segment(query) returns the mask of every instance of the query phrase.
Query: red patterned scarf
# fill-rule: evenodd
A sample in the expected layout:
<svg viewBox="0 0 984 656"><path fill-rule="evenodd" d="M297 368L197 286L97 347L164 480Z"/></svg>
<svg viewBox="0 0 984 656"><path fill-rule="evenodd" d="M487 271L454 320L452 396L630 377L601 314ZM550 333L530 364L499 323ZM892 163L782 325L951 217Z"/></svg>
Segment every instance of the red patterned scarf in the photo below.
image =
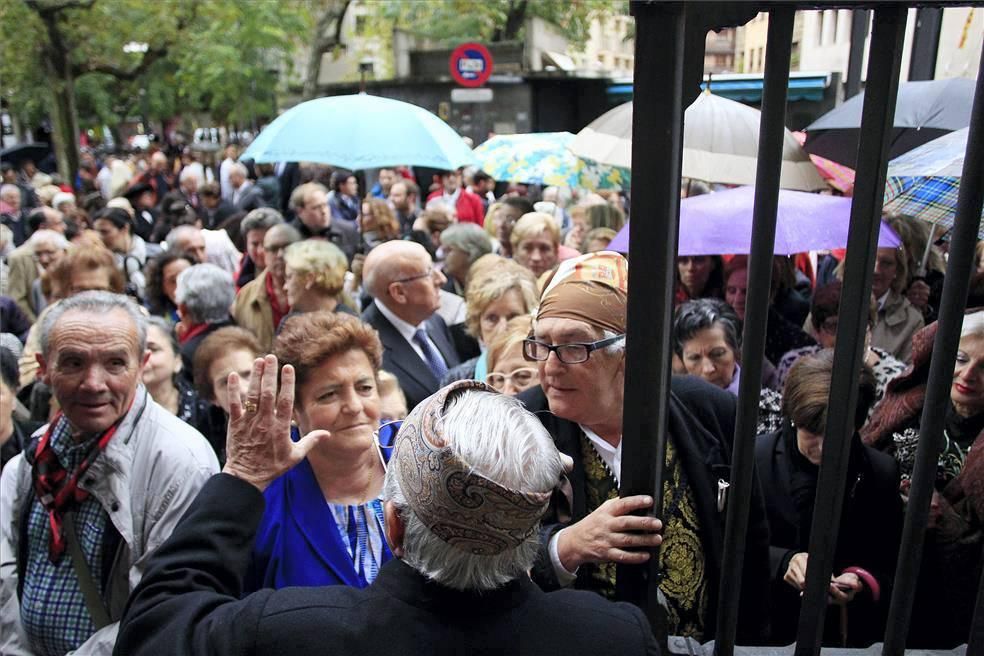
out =
<svg viewBox="0 0 984 656"><path fill-rule="evenodd" d="M89 497L89 492L78 487L78 482L92 463L103 451L115 433L120 422L117 422L97 438L93 439L82 461L74 471L69 473L59 461L51 445L51 440L54 429L63 418L60 412L52 422L37 446L34 465L32 470L35 494L48 513L51 532L51 539L49 545L49 557L52 563L57 563L65 551L66 543L62 528L63 514Z"/></svg>

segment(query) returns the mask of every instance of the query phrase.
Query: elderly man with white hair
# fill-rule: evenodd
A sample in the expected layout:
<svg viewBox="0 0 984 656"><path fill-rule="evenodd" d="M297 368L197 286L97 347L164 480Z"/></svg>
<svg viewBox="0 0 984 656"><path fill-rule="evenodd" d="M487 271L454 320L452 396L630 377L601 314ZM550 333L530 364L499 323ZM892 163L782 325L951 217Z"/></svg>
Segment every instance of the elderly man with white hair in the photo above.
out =
<svg viewBox="0 0 984 656"><path fill-rule="evenodd" d="M244 164L237 162L229 168L229 181L233 190L232 203L236 210L247 212L257 208L265 206L261 190L248 179L248 170Z"/></svg>
<svg viewBox="0 0 984 656"><path fill-rule="evenodd" d="M198 346L209 334L226 326L235 325L230 316L230 310L235 300L235 290L231 274L212 264L206 263L194 265L178 274L175 295L180 322L175 326L175 332L178 338L185 376L192 377L194 353Z"/></svg>
<svg viewBox="0 0 984 656"><path fill-rule="evenodd" d="M204 482L219 469L216 456L202 435L153 401L140 381L149 356L145 315L129 297L105 292L83 292L54 305L41 321L40 371L43 382L50 387L60 411L25 450L5 465L0 484L0 654L110 654L127 597L146 569L149 556L167 537Z"/></svg>
<svg viewBox="0 0 984 656"><path fill-rule="evenodd" d="M35 321L48 302L41 291L40 279L43 272L60 258L69 247L69 242L62 233L49 229L40 229L32 234L26 243L12 253L8 259L9 271L8 276L8 293L31 321Z"/></svg>
<svg viewBox="0 0 984 656"><path fill-rule="evenodd" d="M380 436L373 447L387 465L383 490L385 535L394 555L368 588L345 587L265 589L241 598L242 582L264 506L263 489L305 457L320 441L333 439L326 431L313 431L295 443L289 438L295 374L289 365L280 372L281 388L277 395L277 359L269 356L255 363L245 401L240 401L238 374L229 375L233 394L226 469L207 483L194 506L158 554L131 599L116 650L132 655L213 653L320 654L327 648L334 654L544 654L627 655L660 653L644 616L632 605L611 603L593 594L570 591L542 593L527 575L537 555L537 524L564 472L564 460L545 430L518 402L474 381L459 381L424 400L405 421L393 442Z"/></svg>
<svg viewBox="0 0 984 656"><path fill-rule="evenodd" d="M3 184L0 188L0 222L12 231L14 245L19 246L27 239L26 217L21 205L22 197L20 188L14 184Z"/></svg>
<svg viewBox="0 0 984 656"><path fill-rule="evenodd" d="M447 325L438 313L441 304L440 289L447 279L434 266L426 250L415 242L394 240L381 244L369 252L364 265L364 286L374 300L362 313L362 320L375 328L384 347L383 368L396 375L411 408L438 389L440 381L450 368L456 366L460 360Z"/></svg>

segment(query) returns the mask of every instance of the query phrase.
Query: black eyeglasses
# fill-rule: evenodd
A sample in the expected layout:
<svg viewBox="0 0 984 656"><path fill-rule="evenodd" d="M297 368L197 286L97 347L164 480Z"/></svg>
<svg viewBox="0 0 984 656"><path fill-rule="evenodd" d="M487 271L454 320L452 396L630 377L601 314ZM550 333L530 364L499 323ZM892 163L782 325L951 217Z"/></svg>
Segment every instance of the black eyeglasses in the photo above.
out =
<svg viewBox="0 0 984 656"><path fill-rule="evenodd" d="M589 343L575 343L552 345L529 338L525 339L523 343L523 354L525 359L529 361L546 361L551 351L555 353L558 359L564 364L575 364L582 363L588 360L591 352L616 343L626 336L623 334Z"/></svg>
<svg viewBox="0 0 984 656"><path fill-rule="evenodd" d="M426 272L405 278L399 279L392 281L395 283L405 283L413 281L424 278L431 277L434 275L435 269L431 266Z"/></svg>

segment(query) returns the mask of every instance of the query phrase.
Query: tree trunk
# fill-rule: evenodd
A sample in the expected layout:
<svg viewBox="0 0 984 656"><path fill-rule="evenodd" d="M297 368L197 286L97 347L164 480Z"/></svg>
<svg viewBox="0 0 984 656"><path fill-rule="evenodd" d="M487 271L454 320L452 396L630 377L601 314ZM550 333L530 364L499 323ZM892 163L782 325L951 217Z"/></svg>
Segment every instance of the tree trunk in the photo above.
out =
<svg viewBox="0 0 984 656"><path fill-rule="evenodd" d="M329 0L317 19L311 50L306 67L303 94L305 100L316 98L322 57L326 53L338 46L341 42L342 22L352 0Z"/></svg>
<svg viewBox="0 0 984 656"><path fill-rule="evenodd" d="M79 166L78 126L73 73L66 53L59 52L54 48L46 48L43 55L44 64L52 99L50 114L52 125L53 148L59 173L67 181L72 181Z"/></svg>
<svg viewBox="0 0 984 656"><path fill-rule="evenodd" d="M528 6L528 0L519 0L519 2L510 2L506 20L504 28L496 30L492 40L495 42L502 41L512 41L517 39L520 31L524 25Z"/></svg>

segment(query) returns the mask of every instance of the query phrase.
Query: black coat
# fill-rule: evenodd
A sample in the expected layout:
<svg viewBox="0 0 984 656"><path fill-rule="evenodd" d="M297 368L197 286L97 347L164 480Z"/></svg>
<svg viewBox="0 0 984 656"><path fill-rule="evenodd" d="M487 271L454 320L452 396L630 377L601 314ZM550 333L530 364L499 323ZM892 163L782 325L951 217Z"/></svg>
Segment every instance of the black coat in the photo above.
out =
<svg viewBox="0 0 984 656"><path fill-rule="evenodd" d="M327 239L339 248L345 255L350 264L355 254L361 249L361 235L353 223L349 223L343 220L333 220L329 227L315 233L297 217L291 223L301 234L304 239L317 238Z"/></svg>
<svg viewBox="0 0 984 656"><path fill-rule="evenodd" d="M366 589L343 587L264 589L240 599L243 576L249 562L256 530L264 509L264 498L252 485L226 474L218 474L208 481L174 532L150 558L143 578L130 597L120 628L115 653L126 656L184 654L310 654L399 656L413 654L505 654L626 655L659 653L646 620L638 609L627 604L612 604L591 593L568 591L545 594L527 579L518 579L495 591L483 594L456 591L431 582L396 558L382 567L374 583Z"/></svg>
<svg viewBox="0 0 984 656"><path fill-rule="evenodd" d="M734 396L722 389L691 376L673 376L671 386L669 433L693 491L701 526L706 565L706 576L711 593L704 622L708 640L712 639L716 620L718 590L723 554L726 513L717 510L718 479L731 480L730 457L735 425L736 403ZM737 637L744 644L756 644L768 634L768 528L759 488L755 484L751 501L742 583L741 604ZM529 411L534 412L554 438L558 449L574 459L574 469L569 475L573 496L573 506L570 510L574 523L588 515L586 504L586 477L580 443L580 429L578 424L552 415L542 389L538 386L519 395ZM557 505L552 503L541 532L541 555L533 572L534 580L546 590L556 589L559 584L548 554L548 544L552 535L565 526L557 521Z"/></svg>
<svg viewBox="0 0 984 656"><path fill-rule="evenodd" d="M881 585L881 601L875 604L867 590L860 592L849 605L848 637L852 646L866 646L882 638L896 564L903 519L903 508L899 493L899 468L894 458L861 444L860 439L855 435L834 562L834 576L847 567L858 566L874 575ZM778 644L787 644L795 640L800 606L799 592L782 580L793 554L808 550L810 526L802 526L803 522L794 502L792 476L796 466L788 437L784 439L783 432L795 430L788 426L783 429L757 437L755 453L757 468L766 502L770 533L770 565L772 585L772 638ZM833 606L825 622L825 634L829 643L839 636L839 612Z"/></svg>
<svg viewBox="0 0 984 656"><path fill-rule="evenodd" d="M433 374L427 364L402 335L379 310L374 303L369 303L361 318L378 332L380 340L384 348L383 359L383 368L396 376L406 397L408 410L412 410L418 404L439 389L439 381ZM459 364L459 358L455 349L449 329L439 315L435 313L426 322L426 329L430 338L441 353L449 369Z"/></svg>

